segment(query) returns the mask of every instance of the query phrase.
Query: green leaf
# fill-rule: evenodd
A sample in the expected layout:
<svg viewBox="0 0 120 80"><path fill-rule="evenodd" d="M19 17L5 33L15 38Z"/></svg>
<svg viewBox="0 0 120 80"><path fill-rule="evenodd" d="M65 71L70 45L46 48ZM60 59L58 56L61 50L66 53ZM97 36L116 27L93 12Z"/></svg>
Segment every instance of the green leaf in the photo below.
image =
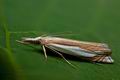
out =
<svg viewBox="0 0 120 80"><path fill-rule="evenodd" d="M120 39L119 37L120 31L120 25L119 20L120 22L120 15L119 17L120 12L119 7L120 9L119 1L113 0L115 1L109 0L8 0L2 0L2 2L0 6L0 11L3 13L0 13L1 21L0 23L2 26L7 25L3 32L5 31L5 33L1 33L0 36L0 45L5 48L11 53L12 57L15 62L19 67L22 72L20 75L24 75L26 79L31 80L85 80L119 80L120 78L119 73L120 75L120 59L119 61L120 55L119 56L120 51L120 47L119 43ZM48 54L52 54L54 55L55 54L51 52L47 53L48 55L48 60L47 62L45 61L43 53L41 47L37 46L33 46L34 48L24 45L22 45L16 42L16 40L20 40L23 37L33 37L40 36L44 34L50 35L55 33L62 33L63 37L75 39L79 40L97 42L101 42L109 44L109 45L113 52L111 57L115 60L115 64L104 64L98 65L87 62L82 61L68 60L72 63L77 66L77 70L72 68L71 66L66 63L63 59L56 56L51 56ZM76 35L67 35L67 32L71 32Z"/></svg>

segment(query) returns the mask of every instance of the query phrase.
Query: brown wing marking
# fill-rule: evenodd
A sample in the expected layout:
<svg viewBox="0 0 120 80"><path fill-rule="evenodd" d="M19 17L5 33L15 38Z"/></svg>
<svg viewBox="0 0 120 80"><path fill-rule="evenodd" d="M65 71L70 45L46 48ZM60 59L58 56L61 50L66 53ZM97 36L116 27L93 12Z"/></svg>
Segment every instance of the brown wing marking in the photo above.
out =
<svg viewBox="0 0 120 80"><path fill-rule="evenodd" d="M111 58L110 56L104 55L99 55L101 56L96 56L92 58L93 63L94 62L98 62L107 63L113 63L114 62ZM106 58L107 58L107 59L106 60Z"/></svg>
<svg viewBox="0 0 120 80"><path fill-rule="evenodd" d="M109 54L111 54L111 49L110 49L107 47L103 47L94 45L90 45L86 44L87 45L80 45L79 47L87 51L90 51L96 53Z"/></svg>

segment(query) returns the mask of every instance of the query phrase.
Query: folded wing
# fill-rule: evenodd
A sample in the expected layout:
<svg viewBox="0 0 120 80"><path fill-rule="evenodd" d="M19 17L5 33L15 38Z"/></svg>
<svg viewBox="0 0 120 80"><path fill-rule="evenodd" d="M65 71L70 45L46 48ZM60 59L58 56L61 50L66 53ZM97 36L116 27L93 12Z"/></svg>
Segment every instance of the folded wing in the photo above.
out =
<svg viewBox="0 0 120 80"><path fill-rule="evenodd" d="M98 54L93 53L95 52L87 51L86 50L79 48L81 47L71 46L64 45L58 44L50 44L46 46L49 48L51 48L58 51L62 52L66 54L77 56L86 57L93 57L97 55Z"/></svg>

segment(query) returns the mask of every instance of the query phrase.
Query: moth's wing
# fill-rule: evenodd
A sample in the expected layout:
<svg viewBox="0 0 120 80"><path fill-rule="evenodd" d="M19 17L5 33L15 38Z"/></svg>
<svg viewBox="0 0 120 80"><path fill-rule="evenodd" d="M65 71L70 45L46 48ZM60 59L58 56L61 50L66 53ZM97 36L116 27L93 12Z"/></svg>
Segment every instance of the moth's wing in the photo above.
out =
<svg viewBox="0 0 120 80"><path fill-rule="evenodd" d="M96 46L108 48L108 45L106 43L102 43L90 42L84 41L80 41L80 43L85 44Z"/></svg>
<svg viewBox="0 0 120 80"><path fill-rule="evenodd" d="M86 50L86 51L90 51L95 54L111 54L111 50L108 46L107 44L101 43L87 42L80 42L84 45L82 46L80 46L80 48Z"/></svg>
<svg viewBox="0 0 120 80"><path fill-rule="evenodd" d="M66 54L77 56L86 57L93 57L97 55L98 54L95 54L91 52L85 51L86 50L79 48L81 47L71 46L58 44L49 44L45 46L49 47L48 48L56 50L60 52L62 52Z"/></svg>

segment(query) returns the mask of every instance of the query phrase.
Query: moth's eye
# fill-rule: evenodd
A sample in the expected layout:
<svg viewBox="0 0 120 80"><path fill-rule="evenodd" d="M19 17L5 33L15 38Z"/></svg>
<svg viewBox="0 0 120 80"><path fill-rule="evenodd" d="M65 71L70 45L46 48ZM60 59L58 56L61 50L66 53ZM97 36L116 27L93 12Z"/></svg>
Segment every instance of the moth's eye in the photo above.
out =
<svg viewBox="0 0 120 80"><path fill-rule="evenodd" d="M42 40L43 39L39 39L40 43Z"/></svg>

